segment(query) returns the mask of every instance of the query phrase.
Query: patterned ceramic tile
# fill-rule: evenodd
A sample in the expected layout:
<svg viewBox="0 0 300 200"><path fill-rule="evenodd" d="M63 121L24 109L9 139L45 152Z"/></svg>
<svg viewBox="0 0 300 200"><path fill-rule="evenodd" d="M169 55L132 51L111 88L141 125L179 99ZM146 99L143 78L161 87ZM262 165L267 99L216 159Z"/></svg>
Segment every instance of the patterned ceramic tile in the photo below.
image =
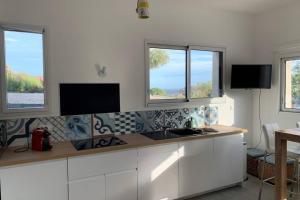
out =
<svg viewBox="0 0 300 200"><path fill-rule="evenodd" d="M165 125L168 127L174 128L178 128L179 127L177 122L176 117L179 116L179 112L180 113L178 109L173 109L171 110L166 110L164 111L165 115Z"/></svg>
<svg viewBox="0 0 300 200"><path fill-rule="evenodd" d="M7 132L8 137L10 137L17 134L25 134L25 125L26 119L12 119L10 120L6 120Z"/></svg>
<svg viewBox="0 0 300 200"><path fill-rule="evenodd" d="M206 107L205 112L205 125L214 125L218 124L218 107L216 106L208 106L210 107Z"/></svg>
<svg viewBox="0 0 300 200"><path fill-rule="evenodd" d="M25 127L26 119L13 119L9 120L6 120L6 126L7 140L9 144L10 145L14 140L15 142L15 137L13 136L20 135L25 135Z"/></svg>
<svg viewBox="0 0 300 200"><path fill-rule="evenodd" d="M125 134L132 133L136 132L136 125L135 112L125 112L123 113L116 113L115 112L114 117L115 133L118 134Z"/></svg>
<svg viewBox="0 0 300 200"><path fill-rule="evenodd" d="M26 137L27 139L30 135L29 128L29 122L30 124L32 120L30 119L12 119L10 120L6 120L6 126L7 140L7 144L10 145L19 145L22 143L26 142ZM13 143L15 144L12 144Z"/></svg>
<svg viewBox="0 0 300 200"><path fill-rule="evenodd" d="M103 114L97 114L93 115L93 133L94 137L96 135L108 134L111 134L115 132L114 127L115 127L114 122L114 114L110 113L107 113Z"/></svg>
<svg viewBox="0 0 300 200"><path fill-rule="evenodd" d="M178 109L166 110L165 113L165 118L166 126L174 128L181 128L185 127L185 124L188 119L189 121L190 115L190 109L186 108L182 109Z"/></svg>
<svg viewBox="0 0 300 200"><path fill-rule="evenodd" d="M65 130L65 134L68 139L73 140L84 139L92 137L91 119L91 115L78 115L76 116L68 116L66 117Z"/></svg>
<svg viewBox="0 0 300 200"><path fill-rule="evenodd" d="M205 125L205 107L203 106L199 106L201 107L195 108L190 110L190 118L191 116L194 120L195 124L196 127L200 127Z"/></svg>
<svg viewBox="0 0 300 200"><path fill-rule="evenodd" d="M136 124L136 132L140 133L141 132L146 132L153 131L155 129L153 125L152 126L152 122L151 120L147 118L147 116L146 112L139 111L141 112L135 112Z"/></svg>
<svg viewBox="0 0 300 200"><path fill-rule="evenodd" d="M164 126L165 122L165 115L164 111L160 110L156 110L158 111L143 111L135 112L136 122L136 132L147 132L161 129Z"/></svg>
<svg viewBox="0 0 300 200"><path fill-rule="evenodd" d="M154 113L153 123L154 125L154 130L158 130L162 128L164 125L165 127L165 112L161 110L156 110L158 111L150 111ZM149 112L145 112L148 113L145 115L149 115Z"/></svg>
<svg viewBox="0 0 300 200"><path fill-rule="evenodd" d="M205 125L212 125L218 123L218 106L210 106L208 107L202 106L197 108L191 108L164 110L119 113L99 114L93 115L93 119L90 115L85 115L62 117L51 117L39 118L25 119L5 120L6 128L3 132L3 127L4 122L0 120L0 138L2 141L7 138L8 141L12 142L16 136L26 137L34 129L40 127L48 127L52 134L52 141L57 142L68 140L83 139L92 137L93 135L112 134L110 133L119 134L152 131L162 129L163 126L170 126L174 128L180 128L185 126L186 121L192 117L197 127ZM3 137L3 133L6 132L6 137ZM91 127L93 121L94 127Z"/></svg>
<svg viewBox="0 0 300 200"><path fill-rule="evenodd" d="M47 127L51 135L50 137L52 142L61 142L67 140L67 139L64 133L65 117L61 116L59 117L51 117L37 118L31 123L29 127L29 131L32 133L33 130L37 128L42 128Z"/></svg>

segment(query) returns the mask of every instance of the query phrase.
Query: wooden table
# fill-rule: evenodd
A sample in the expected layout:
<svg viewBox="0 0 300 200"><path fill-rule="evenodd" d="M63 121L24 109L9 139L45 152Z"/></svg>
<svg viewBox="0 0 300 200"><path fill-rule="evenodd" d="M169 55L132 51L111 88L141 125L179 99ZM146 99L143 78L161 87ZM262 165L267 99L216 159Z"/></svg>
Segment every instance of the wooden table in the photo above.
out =
<svg viewBox="0 0 300 200"><path fill-rule="evenodd" d="M275 134L275 146L276 159L275 161L276 167L275 194L275 200L287 200L287 167L286 163L287 157L287 141L291 141L300 143L300 129L287 129L285 130L276 131Z"/></svg>

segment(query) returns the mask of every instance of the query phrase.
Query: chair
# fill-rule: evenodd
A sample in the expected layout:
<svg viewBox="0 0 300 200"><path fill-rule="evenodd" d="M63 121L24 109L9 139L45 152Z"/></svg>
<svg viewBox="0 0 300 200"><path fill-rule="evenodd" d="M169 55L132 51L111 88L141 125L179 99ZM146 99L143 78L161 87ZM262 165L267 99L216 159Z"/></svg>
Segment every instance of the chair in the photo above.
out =
<svg viewBox="0 0 300 200"><path fill-rule="evenodd" d="M266 152L270 154L275 153L275 131L279 130L279 125L276 123L271 123L269 124L264 124L262 128L263 130L265 141L266 148Z"/></svg>
<svg viewBox="0 0 300 200"><path fill-rule="evenodd" d="M266 151L264 156L260 159L263 163L262 162L261 173L261 184L260 186L258 200L261 200L262 196L263 184L266 182L271 180L275 178L275 176L265 179L264 180L264 176L265 164L267 163L272 165L275 166L275 155L274 157L275 151L275 131L279 130L279 127L277 123L272 123L268 124L264 124L262 128L265 140ZM300 157L300 154L297 153L299 152L293 151L291 153L289 148L287 153L293 155L293 159L289 158L288 157L287 164L294 164L295 169L294 172L298 172L297 173L295 177L299 177L298 170L298 161ZM296 182L297 184L297 191L298 193L299 183L299 178L296 178L297 181L292 180L288 180L295 183Z"/></svg>

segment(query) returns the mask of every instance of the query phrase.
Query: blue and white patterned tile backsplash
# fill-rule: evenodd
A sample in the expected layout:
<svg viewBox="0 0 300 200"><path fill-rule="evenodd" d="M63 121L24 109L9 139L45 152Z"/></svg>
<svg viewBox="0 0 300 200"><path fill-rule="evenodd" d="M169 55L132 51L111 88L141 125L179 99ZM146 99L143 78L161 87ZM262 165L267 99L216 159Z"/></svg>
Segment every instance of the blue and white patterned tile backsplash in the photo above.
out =
<svg viewBox="0 0 300 200"><path fill-rule="evenodd" d="M195 108L172 109L166 110L140 111L134 112L112 113L84 115L49 117L25 119L5 120L0 122L0 126L1 142L6 138L8 140L15 135L23 135L30 134L35 128L48 127L51 133L51 140L54 142L60 142L68 140L77 140L105 134L117 134L115 135L143 132L147 132L161 129L165 126L167 127L180 128L184 127L186 122L192 117L196 126L211 125L218 124L218 117L219 115L217 106L203 106Z"/></svg>
<svg viewBox="0 0 300 200"><path fill-rule="evenodd" d="M135 133L136 131L136 125L135 112L125 112L123 113L115 113L114 116L115 134L122 134Z"/></svg>
<svg viewBox="0 0 300 200"><path fill-rule="evenodd" d="M27 120L28 119L10 119L12 120L7 120L5 121L6 125L6 129L7 139L8 139L14 135L21 135L25 134L25 124Z"/></svg>
<svg viewBox="0 0 300 200"><path fill-rule="evenodd" d="M190 113L190 116L193 117L195 124L197 127L204 126L205 124L205 108L206 107L202 106L201 107L193 109Z"/></svg>
<svg viewBox="0 0 300 200"><path fill-rule="evenodd" d="M66 117L65 128L65 134L67 138L71 140L75 140L86 139L92 137L92 126L91 128L92 123L92 119L91 115L77 115L75 116L68 116Z"/></svg>
<svg viewBox="0 0 300 200"><path fill-rule="evenodd" d="M105 134L111 134L115 132L115 126L114 117L114 113L105 113L103 114L94 114L93 117L93 135L95 136Z"/></svg>
<svg viewBox="0 0 300 200"><path fill-rule="evenodd" d="M206 107L205 110L205 125L211 125L218 124L218 108L216 107Z"/></svg>
<svg viewBox="0 0 300 200"><path fill-rule="evenodd" d="M190 113L194 112L193 111L193 109L185 108L183 109L178 109L166 110L165 113L165 123L166 127L176 128L180 128L184 127L186 122L191 118Z"/></svg>

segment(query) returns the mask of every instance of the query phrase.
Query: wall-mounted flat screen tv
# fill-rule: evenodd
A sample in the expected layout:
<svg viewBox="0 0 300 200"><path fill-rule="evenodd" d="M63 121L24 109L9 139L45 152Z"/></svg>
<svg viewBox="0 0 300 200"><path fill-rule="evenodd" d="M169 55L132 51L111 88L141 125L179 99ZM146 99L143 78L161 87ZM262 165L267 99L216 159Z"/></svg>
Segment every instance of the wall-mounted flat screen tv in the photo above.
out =
<svg viewBox="0 0 300 200"><path fill-rule="evenodd" d="M231 82L231 88L234 89L270 89L271 87L272 71L272 65L232 65Z"/></svg>
<svg viewBox="0 0 300 200"><path fill-rule="evenodd" d="M120 112L120 89L119 84L82 84L64 83L60 85L60 109L61 115L73 115L84 114L103 113Z"/></svg>

